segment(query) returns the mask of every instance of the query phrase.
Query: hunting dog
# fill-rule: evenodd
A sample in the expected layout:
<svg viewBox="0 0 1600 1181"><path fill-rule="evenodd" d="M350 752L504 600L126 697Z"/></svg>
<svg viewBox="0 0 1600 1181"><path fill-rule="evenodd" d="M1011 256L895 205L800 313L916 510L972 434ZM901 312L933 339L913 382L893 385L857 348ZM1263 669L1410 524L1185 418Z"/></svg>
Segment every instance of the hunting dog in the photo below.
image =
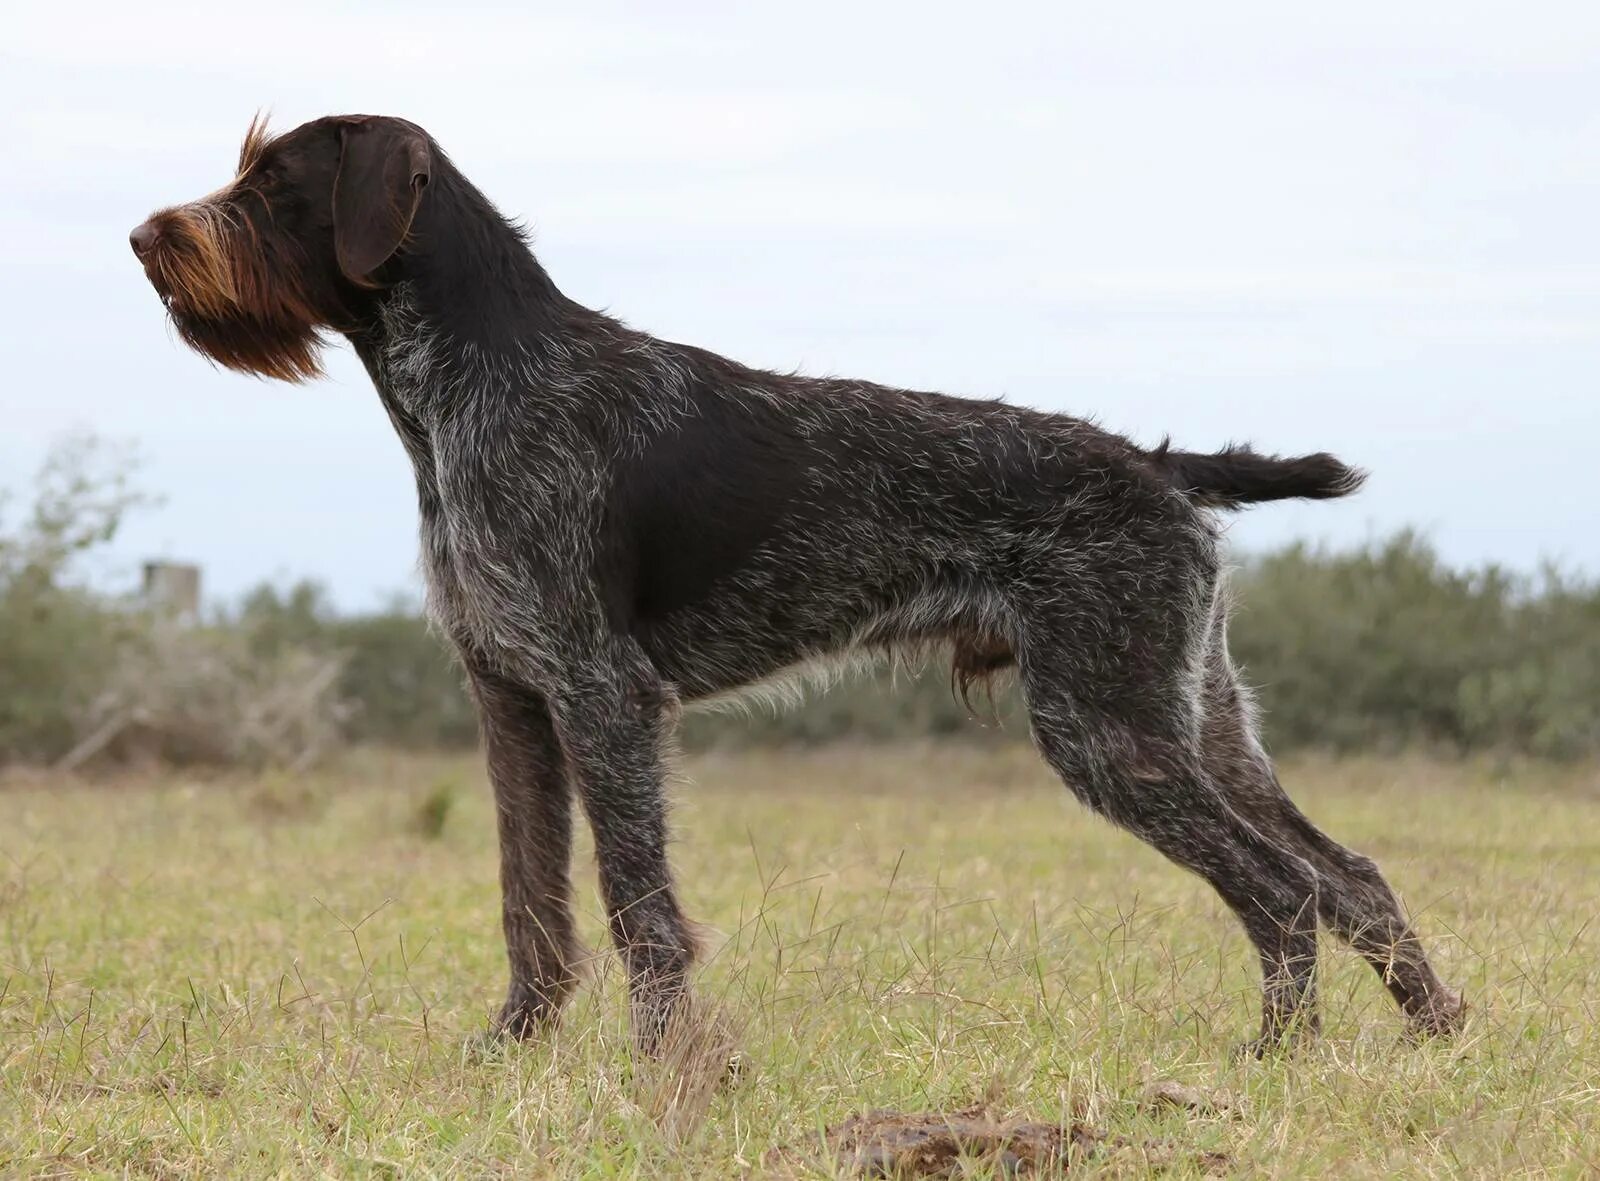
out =
<svg viewBox="0 0 1600 1181"><path fill-rule="evenodd" d="M574 796L592 824L609 927L628 974L634 1040L652 1054L686 997L694 945L669 872L662 754L680 703L722 696L839 654L950 649L959 686L1014 667L1040 753L1082 802L1212 884L1246 928L1260 955L1264 998L1258 1052L1314 1030L1318 921L1369 960L1419 1035L1448 1033L1461 1021L1461 998L1440 981L1378 867L1320 832L1281 790L1225 644L1227 613L1215 511L1289 497L1332 498L1354 491L1362 476L1325 453L1281 460L1238 447L1211 455L1142 447L1084 421L993 402L756 370L695 347L661 341L566 299L511 225L419 126L391 117L321 118L274 138L253 122L232 181L212 195L156 213L131 233L131 244L183 341L223 367L294 382L315 378L328 332L345 336L364 363L415 469L430 614L458 649L477 702L497 808L510 991L495 1028L521 1038L553 1019L574 983L577 962L569 871Z"/></svg>

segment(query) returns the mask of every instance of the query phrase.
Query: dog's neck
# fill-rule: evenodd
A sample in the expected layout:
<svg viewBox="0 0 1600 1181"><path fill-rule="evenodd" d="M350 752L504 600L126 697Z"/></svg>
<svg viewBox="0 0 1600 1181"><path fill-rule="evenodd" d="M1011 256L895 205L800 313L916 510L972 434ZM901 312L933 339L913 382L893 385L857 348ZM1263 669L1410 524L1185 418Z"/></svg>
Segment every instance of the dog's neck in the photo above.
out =
<svg viewBox="0 0 1600 1181"><path fill-rule="evenodd" d="M367 327L349 335L384 398L421 421L428 421L466 398L507 395L526 388L549 360L550 344L562 337L565 321L582 310L559 292L522 237L472 185L451 168L435 178L413 229L411 242L394 264L395 281L375 303L375 313Z"/></svg>

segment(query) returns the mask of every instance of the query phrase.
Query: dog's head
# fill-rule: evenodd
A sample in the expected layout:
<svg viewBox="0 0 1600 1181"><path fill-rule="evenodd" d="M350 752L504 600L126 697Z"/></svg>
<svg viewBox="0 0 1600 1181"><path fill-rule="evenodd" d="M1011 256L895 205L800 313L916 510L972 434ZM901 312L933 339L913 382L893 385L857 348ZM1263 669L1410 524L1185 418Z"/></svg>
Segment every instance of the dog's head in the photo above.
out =
<svg viewBox="0 0 1600 1181"><path fill-rule="evenodd" d="M160 210L132 231L129 242L185 343L227 368L298 382L320 374L321 330L353 330L393 272L389 265L405 244L432 173L435 150L425 131L403 120L367 115L322 118L274 138L258 116L247 131L234 179L222 189L190 203Z"/></svg>

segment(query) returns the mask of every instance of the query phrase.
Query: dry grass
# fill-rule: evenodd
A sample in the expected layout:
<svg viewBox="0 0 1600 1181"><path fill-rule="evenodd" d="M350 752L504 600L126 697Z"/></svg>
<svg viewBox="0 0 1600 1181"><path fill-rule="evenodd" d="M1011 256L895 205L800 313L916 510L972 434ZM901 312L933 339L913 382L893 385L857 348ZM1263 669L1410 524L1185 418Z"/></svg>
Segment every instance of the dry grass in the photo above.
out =
<svg viewBox="0 0 1600 1181"><path fill-rule="evenodd" d="M1284 778L1317 819L1382 862L1413 908L1449 979L1466 988L1474 1009L1464 1038L1410 1049L1375 979L1349 953L1331 948L1324 980L1328 1034L1316 1049L1290 1062L1234 1064L1228 1053L1255 1020L1252 954L1208 889L1073 807L1025 750L916 749L711 757L690 763L678 792L676 859L687 907L715 931L700 990L724 1015L699 1049L736 1028L748 1068L732 1091L629 1063L617 971L603 955L552 1043L486 1050L475 1044L502 986L491 812L474 764L369 758L328 777L205 785L172 780L111 786L13 785L0 799L0 1172L28 1174L737 1176L769 1151L867 1109L950 1110L984 1099L998 1115L1090 1124L1112 1134L1178 1146L1165 1162L1181 1174L1204 1152L1225 1153L1239 1173L1282 1176L1581 1175L1600 1168L1600 1034L1596 1030L1596 904L1600 897L1600 774L1592 767L1561 770L1379 761L1289 765ZM1177 1079L1215 1102L1149 1106L1140 1097L1158 1080ZM1135 1176L1152 1166L1139 1151L1108 1153L1078 1168ZM578 865L588 941L602 944L587 852Z"/></svg>

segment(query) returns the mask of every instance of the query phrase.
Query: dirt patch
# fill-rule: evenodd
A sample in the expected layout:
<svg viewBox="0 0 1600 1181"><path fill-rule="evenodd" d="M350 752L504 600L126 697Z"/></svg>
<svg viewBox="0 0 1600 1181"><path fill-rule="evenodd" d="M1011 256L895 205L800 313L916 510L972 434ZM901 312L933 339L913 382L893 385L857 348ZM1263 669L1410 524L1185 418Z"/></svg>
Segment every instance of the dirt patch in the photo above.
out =
<svg viewBox="0 0 1600 1181"><path fill-rule="evenodd" d="M1150 1169L1190 1165L1212 1173L1227 1171L1230 1161L1220 1153L1192 1153L1165 1142L1142 1143L1103 1132L1077 1121L1065 1126L1022 1120L997 1120L980 1106L946 1113L908 1113L880 1110L851 1118L798 1146L771 1150L762 1161L766 1176L796 1176L808 1165L830 1164L844 1175L884 1178L957 1178L975 1166L992 1169L997 1176L1059 1176L1088 1158L1126 1153L1138 1156Z"/></svg>

